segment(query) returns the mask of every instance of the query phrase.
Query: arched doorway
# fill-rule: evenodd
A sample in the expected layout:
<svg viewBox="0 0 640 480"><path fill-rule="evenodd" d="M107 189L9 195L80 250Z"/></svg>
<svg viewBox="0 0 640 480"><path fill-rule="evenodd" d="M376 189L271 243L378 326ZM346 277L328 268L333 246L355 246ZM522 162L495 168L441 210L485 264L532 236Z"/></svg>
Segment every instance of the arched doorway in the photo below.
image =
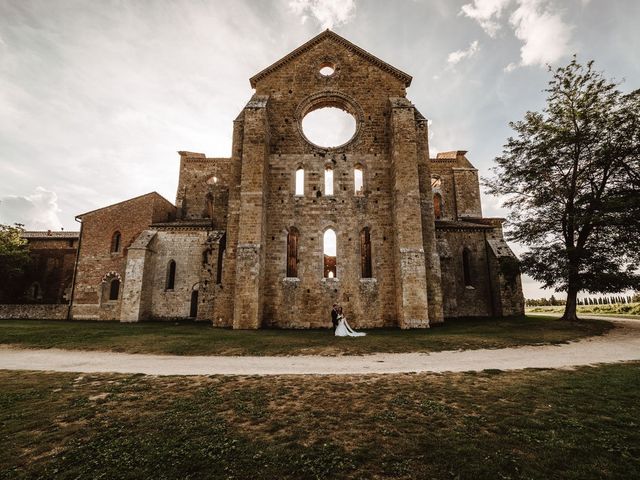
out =
<svg viewBox="0 0 640 480"><path fill-rule="evenodd" d="M191 294L190 307L190 318L196 318L197 316L198 302L198 290L192 290Z"/></svg>

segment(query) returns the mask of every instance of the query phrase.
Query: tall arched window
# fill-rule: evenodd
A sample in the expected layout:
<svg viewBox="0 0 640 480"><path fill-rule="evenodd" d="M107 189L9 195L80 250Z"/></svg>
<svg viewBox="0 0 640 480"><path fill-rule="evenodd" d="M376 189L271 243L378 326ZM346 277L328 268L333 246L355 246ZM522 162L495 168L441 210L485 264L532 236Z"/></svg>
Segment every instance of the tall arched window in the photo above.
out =
<svg viewBox="0 0 640 480"><path fill-rule="evenodd" d="M435 220L436 219L441 219L443 215L443 210L442 197L440 193L435 193L433 197L434 211Z"/></svg>
<svg viewBox="0 0 640 480"><path fill-rule="evenodd" d="M335 231L331 229L324 231L323 242L324 266L323 271L325 278L335 278L337 275L337 239Z"/></svg>
<svg viewBox="0 0 640 480"><path fill-rule="evenodd" d="M364 195L364 187L363 170L362 166L358 165L354 168L354 191L355 195Z"/></svg>
<svg viewBox="0 0 640 480"><path fill-rule="evenodd" d="M120 283L119 279L115 278L113 279L112 279L110 283L109 296L109 300L118 300L119 296Z"/></svg>
<svg viewBox="0 0 640 480"><path fill-rule="evenodd" d="M223 266L224 260L224 255L226 248L226 233L221 238L219 243L218 252L217 266L216 281L217 285L222 283Z"/></svg>
<svg viewBox="0 0 640 480"><path fill-rule="evenodd" d="M334 193L334 186L333 169L329 166L325 167L324 187L324 194L331 197Z"/></svg>
<svg viewBox="0 0 640 480"><path fill-rule="evenodd" d="M119 231L117 231L113 234L112 238L111 247L111 251L112 253L116 253L120 252L121 244L121 235Z"/></svg>
<svg viewBox="0 0 640 480"><path fill-rule="evenodd" d="M465 247L462 252L463 270L463 274L464 282L465 286L472 286L471 271L471 253L469 249Z"/></svg>
<svg viewBox="0 0 640 480"><path fill-rule="evenodd" d="M166 287L167 290L173 290L175 285L176 267L176 263L173 259L169 263L167 268Z"/></svg>
<svg viewBox="0 0 640 480"><path fill-rule="evenodd" d="M299 167L296 171L295 176L295 195L303 196L304 194L304 169L300 168Z"/></svg>
<svg viewBox="0 0 640 480"><path fill-rule="evenodd" d="M298 230L294 226L289 231L287 238L287 265L286 276L291 278L298 277L298 248L299 234Z"/></svg>
<svg viewBox="0 0 640 480"><path fill-rule="evenodd" d="M372 278L372 268L371 247L370 232L368 227L365 227L360 234L361 267L361 278Z"/></svg>

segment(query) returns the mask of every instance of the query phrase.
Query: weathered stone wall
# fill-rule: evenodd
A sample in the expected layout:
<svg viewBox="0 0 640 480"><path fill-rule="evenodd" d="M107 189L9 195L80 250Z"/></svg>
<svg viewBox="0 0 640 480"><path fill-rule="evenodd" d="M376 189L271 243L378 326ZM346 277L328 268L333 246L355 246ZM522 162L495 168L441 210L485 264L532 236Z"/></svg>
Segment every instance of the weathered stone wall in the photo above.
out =
<svg viewBox="0 0 640 480"><path fill-rule="evenodd" d="M180 151L180 167L179 180L176 198L177 217L184 220L210 218L214 227L224 229L227 224L228 186L232 185L231 178L231 160L227 158L207 158L204 154Z"/></svg>
<svg viewBox="0 0 640 480"><path fill-rule="evenodd" d="M441 258L442 283L444 302L444 317L460 317L489 316L493 315L491 282L485 238L485 229L468 227L448 227L439 226L436 231ZM471 285L465 285L463 270L463 251L466 247L470 251L470 269Z"/></svg>
<svg viewBox="0 0 640 480"><path fill-rule="evenodd" d="M175 218L175 207L155 192L81 215L82 223L78 265L76 275L72 313L73 319L118 320L120 316L120 308L121 292L116 301L108 300L108 282L113 278L120 279L120 293L125 282L126 259L128 248L143 230L153 223ZM112 253L112 241L114 232L120 232L120 250Z"/></svg>
<svg viewBox="0 0 640 480"><path fill-rule="evenodd" d="M68 304L0 304L0 319L35 319L58 320L64 320L67 318Z"/></svg>
<svg viewBox="0 0 640 480"><path fill-rule="evenodd" d="M145 196L83 215L83 232L73 317L137 321L149 318L186 318L193 315L221 327L246 328L276 327L299 328L329 327L331 304L340 303L355 328L391 326L406 328L424 327L442 322L444 317L501 315L519 310L522 295L518 280L507 280L504 265L509 262L499 224L482 218L477 171L461 151L445 152L430 160L427 121L405 97L411 78L330 32L326 32L251 79L256 92L234 122L231 158L208 158L201 153L180 152L180 175L175 209L165 201ZM305 114L322 107L339 107L355 117L357 131L352 139L335 149L316 146L305 137L301 124ZM323 234L332 228L337 236L336 278L324 278ZM124 282L123 301L103 301L101 281L115 275ZM287 278L287 236L294 228L298 232L297 271L295 278ZM362 278L361 231L369 229L372 278ZM122 232L123 250L117 254L110 253L111 237L116 228ZM465 285L461 254L465 248L469 249L471 285ZM304 168L304 195L295 195L295 171ZM176 261L175 288L167 290L167 271L170 260ZM434 192L443 196L442 218L434 220ZM354 168L363 171L364 189L358 193L354 190ZM333 169L333 194L324 191L325 168ZM323 66L332 66L334 73L326 77L319 72ZM191 310L194 291L198 293L197 313Z"/></svg>
<svg viewBox="0 0 640 480"><path fill-rule="evenodd" d="M154 247L155 253L154 258L153 293L151 313L151 318L158 319L189 318L192 292L200 289L201 271L203 267L203 254L208 234L207 230L185 228L183 229L169 229L157 232L157 239ZM167 289L168 264L172 260L176 262L175 284L173 289Z"/></svg>
<svg viewBox="0 0 640 480"><path fill-rule="evenodd" d="M70 298L78 241L79 232L25 232L23 236L28 243L31 262L28 267L25 284L27 288L24 299L29 302L44 303L67 303Z"/></svg>

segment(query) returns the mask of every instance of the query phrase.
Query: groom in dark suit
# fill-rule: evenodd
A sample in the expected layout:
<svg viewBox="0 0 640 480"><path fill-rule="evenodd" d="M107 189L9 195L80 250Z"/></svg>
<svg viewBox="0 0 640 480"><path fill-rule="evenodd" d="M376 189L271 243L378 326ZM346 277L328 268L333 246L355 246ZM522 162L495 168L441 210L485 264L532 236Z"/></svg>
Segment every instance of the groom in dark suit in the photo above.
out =
<svg viewBox="0 0 640 480"><path fill-rule="evenodd" d="M333 303L333 307L331 313L332 322L334 333L336 329L338 324L338 305Z"/></svg>

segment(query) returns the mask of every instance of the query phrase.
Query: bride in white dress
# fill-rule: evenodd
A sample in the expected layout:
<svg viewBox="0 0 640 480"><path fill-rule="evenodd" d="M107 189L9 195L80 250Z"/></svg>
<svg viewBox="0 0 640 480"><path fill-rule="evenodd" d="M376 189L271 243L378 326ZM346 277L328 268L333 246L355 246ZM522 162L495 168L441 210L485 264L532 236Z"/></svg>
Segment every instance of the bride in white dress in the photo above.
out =
<svg viewBox="0 0 640 480"><path fill-rule="evenodd" d="M349 325L346 319L342 313L342 309L340 307L339 312L337 319L338 319L338 324L335 330L335 336L348 336L355 337L366 336L366 333L362 332L357 332L352 329Z"/></svg>

